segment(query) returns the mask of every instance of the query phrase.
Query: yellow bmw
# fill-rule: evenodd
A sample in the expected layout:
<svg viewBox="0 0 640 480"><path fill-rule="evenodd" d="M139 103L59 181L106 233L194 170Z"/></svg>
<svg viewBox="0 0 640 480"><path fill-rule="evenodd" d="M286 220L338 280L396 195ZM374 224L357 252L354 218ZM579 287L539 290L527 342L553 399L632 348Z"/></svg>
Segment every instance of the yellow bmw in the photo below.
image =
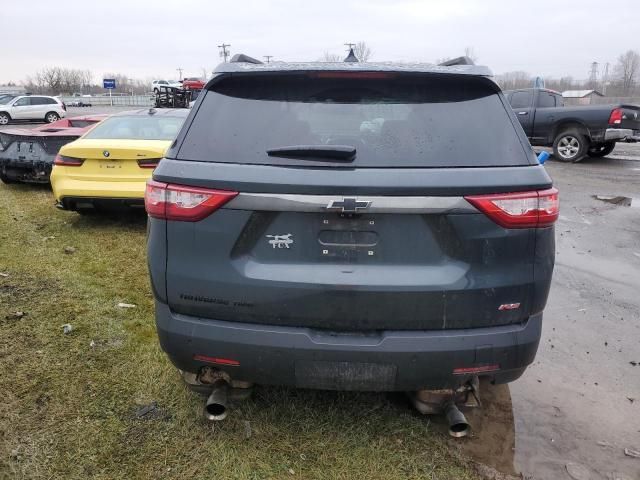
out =
<svg viewBox="0 0 640 480"><path fill-rule="evenodd" d="M83 213L107 206L118 205L136 207L143 207L146 181L151 177L152 172L177 135L188 113L188 109L145 109L136 111L129 111L114 115L101 122L77 140L63 146L56 157L51 175L51 184L58 207Z"/></svg>

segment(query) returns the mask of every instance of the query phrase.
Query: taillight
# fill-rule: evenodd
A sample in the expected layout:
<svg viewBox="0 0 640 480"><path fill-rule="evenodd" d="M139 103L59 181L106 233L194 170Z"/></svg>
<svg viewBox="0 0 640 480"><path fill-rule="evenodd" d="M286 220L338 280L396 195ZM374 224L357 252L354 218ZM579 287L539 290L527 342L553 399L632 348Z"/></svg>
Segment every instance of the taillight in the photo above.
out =
<svg viewBox="0 0 640 480"><path fill-rule="evenodd" d="M137 162L140 168L156 168L158 165L161 159L157 158L153 159L148 159L138 160Z"/></svg>
<svg viewBox="0 0 640 480"><path fill-rule="evenodd" d="M623 111L621 108L616 108L612 110L612 111L609 118L609 124L612 125L617 125L621 124L624 116Z"/></svg>
<svg viewBox="0 0 640 480"><path fill-rule="evenodd" d="M557 188L546 189L548 190L500 194L465 196L465 199L499 225L505 228L539 228L551 226L557 220L559 213L559 197Z"/></svg>
<svg viewBox="0 0 640 480"><path fill-rule="evenodd" d="M65 166L80 166L84 163L84 159L66 156L58 154L54 160L54 165Z"/></svg>
<svg viewBox="0 0 640 480"><path fill-rule="evenodd" d="M151 180L147 182L145 197L145 207L149 216L161 219L194 222L205 218L237 195L237 192L219 190L162 183Z"/></svg>

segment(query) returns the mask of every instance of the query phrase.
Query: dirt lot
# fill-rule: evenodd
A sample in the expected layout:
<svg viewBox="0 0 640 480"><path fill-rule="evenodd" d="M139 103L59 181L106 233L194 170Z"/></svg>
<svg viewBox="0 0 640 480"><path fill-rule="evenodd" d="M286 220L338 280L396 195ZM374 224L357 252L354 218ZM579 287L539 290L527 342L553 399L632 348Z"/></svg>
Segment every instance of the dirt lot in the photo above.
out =
<svg viewBox="0 0 640 480"><path fill-rule="evenodd" d="M476 478L468 458L507 473L538 479L640 479L640 459L624 455L624 449L640 450L640 223L640 145L621 144L608 158L587 160L579 164L547 163L547 168L561 192L562 212L557 227L557 263L538 356L524 377L511 385L485 388L483 408L469 414L475 437L456 443L446 437L442 419L428 420L414 413L401 396L296 391L260 387L253 400L240 406L225 423L210 425L201 420L202 399L185 391L157 345L144 257L144 217L86 218L55 210L49 189L0 185L0 273L9 274L0 278L0 365L5 372L0 381L5 397L0 406L0 478L146 478L150 477L309 478ZM594 194L632 197L631 206L612 204L596 199ZM73 324L73 333L64 336L62 324ZM138 305L132 309L117 308L118 301ZM89 109L70 109L70 115L88 113ZM153 401L156 407L140 415Z"/></svg>

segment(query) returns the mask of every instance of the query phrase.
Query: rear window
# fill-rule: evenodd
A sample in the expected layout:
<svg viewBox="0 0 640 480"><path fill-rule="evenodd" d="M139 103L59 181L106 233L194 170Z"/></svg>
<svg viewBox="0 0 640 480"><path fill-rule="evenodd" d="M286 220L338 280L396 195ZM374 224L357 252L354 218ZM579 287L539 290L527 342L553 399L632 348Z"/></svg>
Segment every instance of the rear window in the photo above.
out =
<svg viewBox="0 0 640 480"><path fill-rule="evenodd" d="M71 119L69 122L70 127L82 128L98 123L98 120L81 120Z"/></svg>
<svg viewBox="0 0 640 480"><path fill-rule="evenodd" d="M254 75L224 79L207 92L178 152L178 159L213 162L305 166L394 167L441 167L527 165L529 161L505 107L494 88L483 79L448 76L400 75L389 78L382 74L373 78L317 78L340 75L322 72L312 76L303 75L269 76ZM342 145L356 147L356 157L350 163L304 158L283 158L266 155L267 150L297 145L329 146Z"/></svg>
<svg viewBox="0 0 640 480"><path fill-rule="evenodd" d="M173 140L179 131L185 117L169 116L139 116L114 116L103 121L82 137L88 139L130 139L153 140Z"/></svg>
<svg viewBox="0 0 640 480"><path fill-rule="evenodd" d="M543 108L555 107L556 105L556 96L551 94L547 92L541 92L539 93L538 102L538 107Z"/></svg>

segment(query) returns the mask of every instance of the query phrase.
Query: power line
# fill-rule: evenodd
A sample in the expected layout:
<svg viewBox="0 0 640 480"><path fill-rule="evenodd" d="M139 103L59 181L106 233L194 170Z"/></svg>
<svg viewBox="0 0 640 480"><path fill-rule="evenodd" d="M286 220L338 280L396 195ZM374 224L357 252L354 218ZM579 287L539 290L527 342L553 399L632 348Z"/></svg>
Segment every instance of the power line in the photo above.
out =
<svg viewBox="0 0 640 480"><path fill-rule="evenodd" d="M219 50L220 48L220 56L224 58L224 62L227 62L227 59L230 54L230 52L226 49L231 46L230 44L226 44L222 43L224 44L218 45Z"/></svg>

